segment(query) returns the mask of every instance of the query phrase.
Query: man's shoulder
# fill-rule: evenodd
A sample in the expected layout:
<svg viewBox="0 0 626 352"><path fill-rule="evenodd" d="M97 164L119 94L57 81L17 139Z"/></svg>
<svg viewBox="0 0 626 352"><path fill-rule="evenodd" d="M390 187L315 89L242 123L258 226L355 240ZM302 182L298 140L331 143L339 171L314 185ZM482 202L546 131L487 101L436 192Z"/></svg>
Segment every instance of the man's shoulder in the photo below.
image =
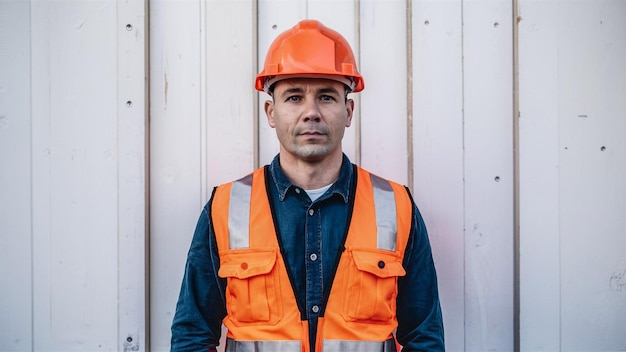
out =
<svg viewBox="0 0 626 352"><path fill-rule="evenodd" d="M406 186L401 183L382 175L364 168L360 166L356 165L356 167L359 172L362 176L367 176L373 179L389 182L390 184L404 188L406 188Z"/></svg>
<svg viewBox="0 0 626 352"><path fill-rule="evenodd" d="M230 185L236 182L243 183L249 183L252 178L257 174L261 174L262 175L264 171L268 166L269 165L265 165L265 166L260 167L239 177L231 179L228 181L221 183L214 187L215 189L220 188L225 186Z"/></svg>

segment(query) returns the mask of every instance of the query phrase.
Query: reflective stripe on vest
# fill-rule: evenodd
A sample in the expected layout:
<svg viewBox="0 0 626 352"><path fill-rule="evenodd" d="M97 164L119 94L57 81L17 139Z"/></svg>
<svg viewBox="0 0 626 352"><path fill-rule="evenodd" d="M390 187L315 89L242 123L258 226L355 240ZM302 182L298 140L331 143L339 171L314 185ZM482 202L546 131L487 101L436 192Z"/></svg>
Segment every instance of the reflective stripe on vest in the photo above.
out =
<svg viewBox="0 0 626 352"><path fill-rule="evenodd" d="M249 228L250 208L252 181L253 175L250 174L232 183L228 216L229 244L230 249L236 249L249 248Z"/></svg>
<svg viewBox="0 0 626 352"><path fill-rule="evenodd" d="M397 224L396 223L396 207L395 196L392 188L388 181L372 174L369 175L373 186L375 208L376 214L377 236L377 248L385 250L396 251Z"/></svg>
<svg viewBox="0 0 626 352"><path fill-rule="evenodd" d="M288 340L282 341L237 341L227 337L225 352L297 352L301 351L301 342ZM360 341L324 340L322 352L396 352L396 345L394 339L389 339L383 342Z"/></svg>
<svg viewBox="0 0 626 352"><path fill-rule="evenodd" d="M261 341L237 341L227 337L226 343L225 352L300 352L302 348L301 345L301 341L297 340L293 340L271 341L267 340Z"/></svg>
<svg viewBox="0 0 626 352"><path fill-rule="evenodd" d="M383 342L361 341L326 340L323 341L323 352L371 352L396 352L396 345L395 340L391 338Z"/></svg>
<svg viewBox="0 0 626 352"><path fill-rule="evenodd" d="M388 181L370 173L370 177L373 189L376 216L377 236L377 248L383 250L396 251L397 228L396 207L395 196L392 188ZM230 198L228 222L229 236L229 245L230 249L240 249L249 248L249 235L250 207L252 183L252 174L250 174L232 183Z"/></svg>

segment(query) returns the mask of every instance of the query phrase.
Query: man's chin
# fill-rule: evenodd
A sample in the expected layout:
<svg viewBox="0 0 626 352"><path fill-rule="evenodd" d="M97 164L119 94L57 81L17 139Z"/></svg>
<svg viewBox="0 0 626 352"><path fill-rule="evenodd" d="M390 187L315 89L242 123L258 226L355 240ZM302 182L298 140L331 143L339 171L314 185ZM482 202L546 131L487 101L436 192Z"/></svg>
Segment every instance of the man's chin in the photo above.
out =
<svg viewBox="0 0 626 352"><path fill-rule="evenodd" d="M302 159L309 162L313 162L320 161L326 158L329 154L328 148L322 147L309 147L305 148L302 148L294 153Z"/></svg>

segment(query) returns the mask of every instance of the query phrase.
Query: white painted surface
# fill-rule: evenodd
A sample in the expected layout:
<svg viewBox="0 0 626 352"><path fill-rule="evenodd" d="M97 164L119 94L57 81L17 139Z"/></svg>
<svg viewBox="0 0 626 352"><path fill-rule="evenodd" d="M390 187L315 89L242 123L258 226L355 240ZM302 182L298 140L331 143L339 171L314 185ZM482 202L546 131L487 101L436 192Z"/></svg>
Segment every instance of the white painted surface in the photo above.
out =
<svg viewBox="0 0 626 352"><path fill-rule="evenodd" d="M408 184L407 137L407 49L406 3L400 1L363 1L360 5L360 68L366 83L366 89L361 93L361 130L360 139L361 153L360 157L362 166L370 171L403 184Z"/></svg>
<svg viewBox="0 0 626 352"><path fill-rule="evenodd" d="M7 49L11 61L2 60L2 95L8 92L2 106L8 139L2 137L3 149L20 154L2 153L2 170L13 170L2 183L2 206L17 212L13 215L3 212L1 223L9 223L9 229L2 231L2 247L14 253L1 258L3 292L3 323L13 327L1 330L0 347L3 351L76 351L119 350L136 345L140 351L146 350L145 308L145 203L145 91L143 25L145 3L119 4L113 1L87 2L26 2L2 1L2 15L11 19L1 24L13 26L2 32L2 47ZM134 24L131 32L125 29L126 22ZM132 108L125 106L128 99L133 102Z"/></svg>
<svg viewBox="0 0 626 352"><path fill-rule="evenodd" d="M202 38L206 48L204 55L206 59L204 82L206 93L203 97L206 104L206 113L202 115L206 120L206 164L202 166L207 173L206 183L208 191L205 195L207 200L214 186L240 177L252 171L255 165L257 151L255 130L257 115L257 94L250 85L257 72L256 57L256 8L251 2L239 1L232 2L218 1L208 1L206 5L204 21L206 37ZM219 18L228 18L229 22L220 21Z"/></svg>
<svg viewBox="0 0 626 352"><path fill-rule="evenodd" d="M626 26L622 20L626 10L626 3L622 1L597 2L593 1L543 3L531 1L520 1L520 21L521 187L522 228L521 233L521 313L522 349L529 351L580 350L615 351L626 350L626 288L624 284L626 269L626 217L626 186L623 181L626 177L626 69L623 64L626 60Z"/></svg>
<svg viewBox="0 0 626 352"><path fill-rule="evenodd" d="M464 1L463 6L463 31L464 162L465 261L465 349L471 351L493 350L498 351L510 351L514 349L513 312L513 214L513 133L512 14L511 2L506 1Z"/></svg>
<svg viewBox="0 0 626 352"><path fill-rule="evenodd" d="M623 0L605 3L582 2L560 8L568 15L559 18L559 33L569 33L559 38L559 140L563 148L560 152L561 286L561 348L566 350L581 349L594 349L598 351L626 350L626 290L624 276L626 269L626 192L626 101L626 25L623 20L626 4ZM598 341L590 340L589 336L597 337Z"/></svg>
<svg viewBox="0 0 626 352"><path fill-rule="evenodd" d="M148 120L147 111L149 98L148 94L147 27L147 18L146 3L142 1L118 1L117 6L116 23L117 39L117 189L117 235L118 239L117 256L118 311L117 316L118 350L141 351L149 351L148 318L149 306L147 280L149 273L147 258L149 246L148 233L148 221L149 197L147 191L148 170L147 165L148 141Z"/></svg>
<svg viewBox="0 0 626 352"><path fill-rule="evenodd" d="M201 29L199 25L201 10L200 1L151 1L150 6L150 207L150 307L151 351L163 351L169 349L170 329L184 269L184 262L200 211L206 199L204 192L202 166L204 166L201 137L203 133L201 119L202 108L200 67L201 63Z"/></svg>
<svg viewBox="0 0 626 352"><path fill-rule="evenodd" d="M32 214L31 170L30 67L30 4L26 2L0 2L0 285L2 292L0 296L0 351L30 351L33 341L31 330L32 326L32 238L31 234Z"/></svg>
<svg viewBox="0 0 626 352"><path fill-rule="evenodd" d="M0 307L0 350L14 351L101 350L148 349L161 352L169 349L169 331L188 248L198 214L215 186L269 162L278 150L274 132L267 125L262 106L267 96L253 91L252 81L274 36L304 18L317 18L341 32L355 48L367 89L356 96L358 114L343 143L351 159L382 175L410 185L428 226L439 276L448 351L513 350L513 326L513 238L513 36L512 1L413 1L409 8L403 1L238 1L150 1L150 53L145 53L144 1L97 2L1 0L0 4L0 280L3 290ZM626 72L625 1L543 2L524 0L519 2L520 17L520 257L520 339L522 351L626 350L625 243L626 177ZM150 60L150 128L146 131L144 69ZM145 267L147 208L150 212L150 268ZM150 294L150 332L146 320L146 292Z"/></svg>
<svg viewBox="0 0 626 352"><path fill-rule="evenodd" d="M412 37L413 57L412 65L413 79L412 95L414 174L413 196L427 224L437 270L443 314L446 330L446 348L451 351L463 351L465 344L464 331L465 327L464 264L465 253L464 226L464 159L463 146L462 5L460 1L448 2L419 1L413 3Z"/></svg>
<svg viewBox="0 0 626 352"><path fill-rule="evenodd" d="M554 19L558 12L556 2L539 6L523 2L519 5L520 25L520 103L522 107L520 111L520 210L521 225L520 252L521 274L520 295L521 299L520 330L521 350L526 351L560 351L560 271L559 168L558 97L558 48L555 44L557 36L557 23Z"/></svg>
<svg viewBox="0 0 626 352"><path fill-rule="evenodd" d="M32 58L33 216L33 322L34 350L77 350L104 348L117 349L117 331L109 327L117 326L117 222L117 136L117 66L115 22L105 20L117 17L114 4L45 2L32 4Z"/></svg>

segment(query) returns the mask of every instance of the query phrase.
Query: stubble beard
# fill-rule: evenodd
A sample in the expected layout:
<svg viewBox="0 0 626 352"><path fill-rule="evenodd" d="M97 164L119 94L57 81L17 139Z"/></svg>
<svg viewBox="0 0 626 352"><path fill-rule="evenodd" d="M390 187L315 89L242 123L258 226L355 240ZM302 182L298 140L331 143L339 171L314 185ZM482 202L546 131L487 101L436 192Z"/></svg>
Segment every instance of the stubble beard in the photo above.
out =
<svg viewBox="0 0 626 352"><path fill-rule="evenodd" d="M299 157L304 160L311 161L320 160L324 157L329 154L330 150L330 146L325 144L307 144L309 145L294 146L291 152Z"/></svg>

